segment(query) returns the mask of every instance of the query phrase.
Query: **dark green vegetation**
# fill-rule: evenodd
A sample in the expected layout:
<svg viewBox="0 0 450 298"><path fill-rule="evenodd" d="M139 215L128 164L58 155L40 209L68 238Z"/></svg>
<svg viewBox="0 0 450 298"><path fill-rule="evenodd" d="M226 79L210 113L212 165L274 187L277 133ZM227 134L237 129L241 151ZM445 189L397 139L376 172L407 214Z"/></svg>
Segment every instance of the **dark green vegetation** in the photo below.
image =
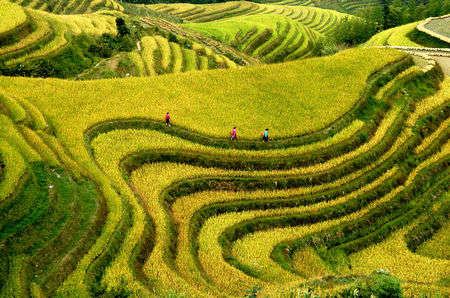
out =
<svg viewBox="0 0 450 298"><path fill-rule="evenodd" d="M9 76L40 77L49 77L68 78L74 76L95 64L100 58L105 57L104 53L92 51L92 47L97 47L97 41L93 38L85 34L74 37L71 42L71 46L67 48L54 57L47 57L29 61L11 66L1 65L0 63L0 75Z"/></svg>
<svg viewBox="0 0 450 298"><path fill-rule="evenodd" d="M447 43L429 35L422 32L416 29L410 33L406 36L412 41L424 46L424 47L437 48L449 48L450 44Z"/></svg>
<svg viewBox="0 0 450 298"><path fill-rule="evenodd" d="M384 274L378 274L374 273L365 279L358 281L357 285L353 286L347 290L343 291L339 294L345 297L371 297L371 295L375 295L377 297L396 297L400 298L403 297L400 282L398 279Z"/></svg>
<svg viewBox="0 0 450 298"><path fill-rule="evenodd" d="M94 185L86 179L75 181L62 168L50 168L43 163L39 162L31 164L19 188L14 195L1 202L0 207L0 252L2 256L0 263L0 287L5 297L17 292L17 282L26 294L31 283L36 282L42 285L42 290L46 293L51 294L74 268L78 261L93 243L101 230L102 214L101 200Z"/></svg>
<svg viewBox="0 0 450 298"><path fill-rule="evenodd" d="M385 29L386 29L413 22L425 19L429 17L434 17L449 14L450 12L450 0L383 0L383 24Z"/></svg>
<svg viewBox="0 0 450 298"><path fill-rule="evenodd" d="M133 28L139 28L131 33L125 22L122 18L116 18L116 24L118 33L117 36L105 33L101 37L97 38L84 34L71 37L70 46L66 47L57 54L30 60L15 65L7 66L0 59L0 75L9 76L42 77L72 78L99 62L103 58L108 58L120 52L133 50L138 39L142 34L141 27L133 26Z"/></svg>

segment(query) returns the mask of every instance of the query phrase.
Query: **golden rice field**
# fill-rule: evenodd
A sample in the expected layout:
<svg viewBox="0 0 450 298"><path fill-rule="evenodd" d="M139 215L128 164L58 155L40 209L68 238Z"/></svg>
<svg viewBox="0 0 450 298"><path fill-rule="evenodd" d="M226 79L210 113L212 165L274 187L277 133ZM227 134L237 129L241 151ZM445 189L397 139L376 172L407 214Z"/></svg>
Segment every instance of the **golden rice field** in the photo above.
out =
<svg viewBox="0 0 450 298"><path fill-rule="evenodd" d="M220 68L235 68L238 66L227 57L216 53L211 49L195 42L192 49L182 47L179 43L171 42L166 38L160 35L154 36L146 36L141 39L140 43L141 49L132 51L128 54L140 77L147 76L151 76L169 73L178 73L199 70L204 70Z"/></svg>
<svg viewBox="0 0 450 298"><path fill-rule="evenodd" d="M143 77L88 81L10 77L0 77L0 255L0 297L144 297L159 296L208 297L212 296L241 297L250 293L271 297L303 297L302 291L311 288L316 296L336 295L377 270L384 269L400 280L405 295L449 295L448 223L450 79L444 77L438 65L425 69L416 66L410 56L392 49L359 48L346 50L332 56L250 67L235 67L223 57L196 43L189 51L160 36L141 38L142 51L129 54L141 68ZM90 17L81 15L63 22L86 30L80 23ZM261 142L261 132L269 127L270 142ZM238 139L231 142L229 132L236 125ZM165 113L170 111L172 126L168 128L164 122ZM56 23L58 19L41 12L42 16ZM158 71L171 74L154 76ZM197 71L209 68L230 68Z"/></svg>
<svg viewBox="0 0 450 298"><path fill-rule="evenodd" d="M421 22L416 22L408 24L386 30L385 30L373 36L370 40L365 43L365 46L396 46L417 47L422 47L422 46L414 42L409 38L408 38L407 34L413 31L417 26Z"/></svg>
<svg viewBox="0 0 450 298"><path fill-rule="evenodd" d="M259 58L266 62L277 62L310 56L317 44L317 40L325 34L331 32L336 24L343 18L353 16L332 10L323 9L316 7L300 5L293 5L289 3L262 4L244 1L232 1L223 3L207 4L196 4L182 3L146 5L150 9L176 16L184 20L183 27L208 35L229 44L250 55Z"/></svg>
<svg viewBox="0 0 450 298"><path fill-rule="evenodd" d="M0 62L9 66L18 64L28 60L56 55L69 47L73 37L82 33L98 37L105 33L115 34L117 31L115 23L115 17L97 14L75 15L58 15L42 11L23 8L17 5L11 3L17 11L25 15L25 21L19 24L9 23L14 25L10 34L20 36L20 38L13 38L4 43L0 43ZM0 33L0 41L3 39ZM15 18L14 14L9 14Z"/></svg>
<svg viewBox="0 0 450 298"><path fill-rule="evenodd" d="M305 6L322 7L326 6L331 3L341 10L340 11L354 12L355 10L376 7L382 5L381 1L377 0L345 0L331 1L309 0L282 0L284 1L275 2L276 4L294 6Z"/></svg>
<svg viewBox="0 0 450 298"><path fill-rule="evenodd" d="M241 16L205 23L186 23L184 27L218 39L234 47L247 54L258 58L267 63L285 61L308 57L312 52L315 43L319 37L318 33L284 16L267 14L269 15L259 15Z"/></svg>
<svg viewBox="0 0 450 298"><path fill-rule="evenodd" d="M21 7L10 2L6 0L2 0L0 3L0 18L2 21L0 24L0 36L10 33L15 28L22 25L27 21L27 17L25 13Z"/></svg>
<svg viewBox="0 0 450 298"><path fill-rule="evenodd" d="M124 10L123 6L119 2L121 1L111 0L66 0L62 1L42 0L4 0L9 1L30 9L40 10L52 13L59 14L79 14L92 13L97 11L101 11L120 12Z"/></svg>

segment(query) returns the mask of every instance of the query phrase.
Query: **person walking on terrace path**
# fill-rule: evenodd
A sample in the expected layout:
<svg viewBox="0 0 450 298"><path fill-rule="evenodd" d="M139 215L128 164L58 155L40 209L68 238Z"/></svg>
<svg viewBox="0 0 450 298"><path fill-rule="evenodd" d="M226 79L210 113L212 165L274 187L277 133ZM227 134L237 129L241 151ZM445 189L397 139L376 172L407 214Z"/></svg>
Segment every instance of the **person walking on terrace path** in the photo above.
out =
<svg viewBox="0 0 450 298"><path fill-rule="evenodd" d="M268 130L270 129L266 128L262 135L262 138L263 142L267 142L269 141Z"/></svg>
<svg viewBox="0 0 450 298"><path fill-rule="evenodd" d="M236 127L234 127L230 134L231 134L231 140L234 141L232 140L237 140L237 134Z"/></svg>
<svg viewBox="0 0 450 298"><path fill-rule="evenodd" d="M167 112L165 118L166 126L171 127L170 118L169 112Z"/></svg>

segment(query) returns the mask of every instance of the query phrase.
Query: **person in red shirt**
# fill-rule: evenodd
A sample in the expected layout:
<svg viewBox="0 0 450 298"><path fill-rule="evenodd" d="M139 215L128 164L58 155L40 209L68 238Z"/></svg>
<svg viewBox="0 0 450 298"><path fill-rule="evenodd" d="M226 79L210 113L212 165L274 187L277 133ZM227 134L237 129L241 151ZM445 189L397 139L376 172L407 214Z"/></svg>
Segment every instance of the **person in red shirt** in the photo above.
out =
<svg viewBox="0 0 450 298"><path fill-rule="evenodd" d="M167 112L165 117L166 125L166 126L171 127L170 118L169 112Z"/></svg>
<svg viewBox="0 0 450 298"><path fill-rule="evenodd" d="M236 128L235 126L231 132L231 140L237 140L237 133Z"/></svg>

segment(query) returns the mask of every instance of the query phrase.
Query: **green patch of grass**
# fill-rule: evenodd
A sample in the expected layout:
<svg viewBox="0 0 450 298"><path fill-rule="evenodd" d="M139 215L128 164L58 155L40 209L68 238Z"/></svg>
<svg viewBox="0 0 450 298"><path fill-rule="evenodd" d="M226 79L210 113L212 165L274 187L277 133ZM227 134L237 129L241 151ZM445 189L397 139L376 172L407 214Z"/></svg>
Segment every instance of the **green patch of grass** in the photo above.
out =
<svg viewBox="0 0 450 298"><path fill-rule="evenodd" d="M91 182L84 180L76 182L66 173L61 169L52 169L39 162L29 165L30 177L24 184L22 189L13 200L1 207L0 214L0 252L4 257L0 263L0 287L11 279L10 274L15 274L9 269L14 261L14 256L20 255L24 256L22 267L28 267L28 278L38 283L45 283L47 291L53 280L63 278L71 272L60 268L72 268L65 263L76 263L80 256L75 257L71 256L74 248L87 242L81 241L85 232L95 220L98 196L96 189Z"/></svg>
<svg viewBox="0 0 450 298"><path fill-rule="evenodd" d="M450 48L450 44L447 43L429 35L420 31L416 29L414 29L414 30L407 34L407 37L414 42L421 45L425 47L436 48Z"/></svg>

